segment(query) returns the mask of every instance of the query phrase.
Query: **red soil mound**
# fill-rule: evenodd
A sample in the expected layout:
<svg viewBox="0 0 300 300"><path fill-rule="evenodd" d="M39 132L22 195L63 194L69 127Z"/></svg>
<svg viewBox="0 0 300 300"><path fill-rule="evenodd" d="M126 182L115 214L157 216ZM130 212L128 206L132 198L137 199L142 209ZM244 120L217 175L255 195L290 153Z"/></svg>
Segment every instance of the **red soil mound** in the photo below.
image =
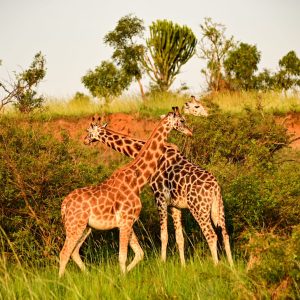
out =
<svg viewBox="0 0 300 300"><path fill-rule="evenodd" d="M159 120L156 121L144 119L139 119L134 116L121 113L115 113L107 116L100 121L103 122L107 122L108 126L107 127L117 132L129 135L136 138L147 139ZM60 137L60 133L63 129L67 131L72 139L83 140L86 134L86 130L91 121L91 118L82 118L77 120L73 120L61 119L40 124L45 130L50 132L59 139ZM300 113L291 113L284 117L276 117L277 124L281 124L287 128L290 133L294 135L292 139L295 140L291 145L292 148L300 149Z"/></svg>

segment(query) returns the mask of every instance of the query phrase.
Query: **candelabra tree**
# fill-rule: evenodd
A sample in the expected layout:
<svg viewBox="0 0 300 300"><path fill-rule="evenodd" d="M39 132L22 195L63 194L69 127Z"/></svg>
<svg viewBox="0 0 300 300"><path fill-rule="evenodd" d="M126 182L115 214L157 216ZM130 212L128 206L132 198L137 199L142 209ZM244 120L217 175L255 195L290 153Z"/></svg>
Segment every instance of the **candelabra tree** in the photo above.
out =
<svg viewBox="0 0 300 300"><path fill-rule="evenodd" d="M147 73L157 89L161 91L167 91L170 87L179 73L181 68L195 53L195 49L197 44L197 40L194 34L190 28L186 26L181 26L170 21L166 20L158 20L150 25L150 37L146 40L147 50L144 57L143 64Z"/></svg>

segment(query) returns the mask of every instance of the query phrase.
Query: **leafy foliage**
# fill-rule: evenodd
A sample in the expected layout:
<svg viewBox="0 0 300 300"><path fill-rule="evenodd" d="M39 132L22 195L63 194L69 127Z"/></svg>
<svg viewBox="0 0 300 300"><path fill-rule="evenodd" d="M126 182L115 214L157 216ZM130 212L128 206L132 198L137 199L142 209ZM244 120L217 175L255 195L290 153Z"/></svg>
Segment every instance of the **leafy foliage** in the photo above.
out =
<svg viewBox="0 0 300 300"><path fill-rule="evenodd" d="M108 102L113 96L119 96L123 91L129 87L132 78L127 75L122 69L118 69L112 62L107 61L103 61L100 66L96 67L94 71L88 71L86 75L82 77L82 82L85 86L91 93L94 97L103 98Z"/></svg>
<svg viewBox="0 0 300 300"><path fill-rule="evenodd" d="M266 115L260 111L246 109L243 114L239 115L225 114L217 111L206 118L189 117L189 121L192 127L194 127L193 135L195 138L187 140L185 144L185 154L200 165L212 163L220 159L225 160L230 163L253 163L263 164L268 162L272 157L275 152L285 146L289 144L289 136L285 128L276 124L274 118L270 115Z"/></svg>
<svg viewBox="0 0 300 300"><path fill-rule="evenodd" d="M142 85L140 81L142 77L141 60L144 54L145 49L143 45L138 43L134 41L135 38L142 37L145 29L143 25L143 21L136 17L131 15L127 15L119 20L115 29L107 34L104 38L104 42L108 44L114 48L114 51L112 57L128 76L133 78L138 81L141 91L142 97L144 97L144 93Z"/></svg>
<svg viewBox="0 0 300 300"><path fill-rule="evenodd" d="M236 47L229 51L224 63L226 74L227 79L232 89L237 90L247 90L255 88L254 72L257 70L257 66L260 60L260 53L257 49L256 45L250 45L245 43L241 43Z"/></svg>
<svg viewBox="0 0 300 300"><path fill-rule="evenodd" d="M255 281L260 282L263 287L268 289L273 298L286 298L295 299L299 297L299 289L300 277L299 268L300 246L300 225L293 227L291 236L283 236L277 235L272 232L267 233L265 232L255 233L248 236L248 242L245 248L246 248L250 256L249 263L248 262L249 276Z"/></svg>
<svg viewBox="0 0 300 300"><path fill-rule="evenodd" d="M30 254L30 258L52 258L61 246L63 233L60 218L60 206L62 198L71 191L76 188L100 181L105 172L102 166L91 166L86 153L81 147L76 147L66 134L62 133L61 141L55 139L49 134L42 134L38 129L16 127L14 122L2 120L0 136L0 186L1 192L0 197L1 211L1 225L13 244L17 253L21 257L27 258Z"/></svg>
<svg viewBox="0 0 300 300"><path fill-rule="evenodd" d="M197 40L191 29L186 26L181 26L170 21L164 20L158 20L150 25L150 36L146 41L149 52L146 55L144 61L144 66L147 73L160 91L167 91L170 87L179 73L182 66L194 55L197 42Z"/></svg>
<svg viewBox="0 0 300 300"><path fill-rule="evenodd" d="M199 54L198 54L200 58L206 60L207 64L206 69L202 69L201 71L205 76L209 91L215 92L219 91L223 89L227 89L223 71L224 65L224 60L230 49L234 46L234 41L232 36L228 40L225 35L226 28L223 24L214 23L211 18L205 18L204 24L200 25L202 33L202 37L199 44Z"/></svg>
<svg viewBox="0 0 300 300"><path fill-rule="evenodd" d="M300 87L300 60L297 56L295 52L296 51L290 51L284 56L279 60L279 66L280 68L279 72L275 75L276 81L276 87L277 87L282 90L286 91L292 88L299 87Z"/></svg>
<svg viewBox="0 0 300 300"><path fill-rule="evenodd" d="M15 75L15 81L11 83L9 88L6 84L0 82L0 87L5 91L6 95L1 99L0 112L6 104L13 103L18 110L23 113L28 113L36 109L41 107L44 101L44 97L38 95L35 89L40 82L46 75L45 64L45 59L41 52L39 52L35 55L32 63L28 69Z"/></svg>

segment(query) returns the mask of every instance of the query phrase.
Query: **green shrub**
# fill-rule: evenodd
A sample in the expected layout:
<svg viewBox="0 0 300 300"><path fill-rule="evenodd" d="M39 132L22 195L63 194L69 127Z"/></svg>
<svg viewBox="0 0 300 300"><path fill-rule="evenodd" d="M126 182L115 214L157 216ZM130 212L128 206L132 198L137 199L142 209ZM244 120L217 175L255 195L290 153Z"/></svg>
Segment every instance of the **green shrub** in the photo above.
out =
<svg viewBox="0 0 300 300"><path fill-rule="evenodd" d="M73 189L102 181L109 171L102 166L94 163L96 153L89 148L76 145L69 138L67 134L62 133L61 141L57 140L50 134L45 134L37 129L33 129L29 126L17 126L12 122L2 120L0 135L0 201L3 213L1 215L1 225L20 257L30 256L30 258L37 257L50 257L53 253L57 254L57 249L61 247L62 243L63 230L60 218L60 205L63 198ZM5 251L11 251L7 247Z"/></svg>
<svg viewBox="0 0 300 300"><path fill-rule="evenodd" d="M259 110L254 111L246 109L244 114L236 115L221 113L217 110L206 118L188 116L188 123L193 129L193 138L187 138L178 134L172 134L176 136L176 143L184 146L185 155L194 162L201 165L206 165L224 159L230 163L243 163L260 164L269 162L275 152L289 144L289 136L286 129L282 126L276 124L273 116L264 114Z"/></svg>
<svg viewBox="0 0 300 300"><path fill-rule="evenodd" d="M293 228L292 234L287 236L277 235L271 232L258 233L252 234L248 236L248 243L246 247L249 256L248 271L250 277L258 284L269 290L273 298L287 299L294 299L299 298L300 292L299 283L300 285L300 267L299 263L300 259L300 226L298 225Z"/></svg>

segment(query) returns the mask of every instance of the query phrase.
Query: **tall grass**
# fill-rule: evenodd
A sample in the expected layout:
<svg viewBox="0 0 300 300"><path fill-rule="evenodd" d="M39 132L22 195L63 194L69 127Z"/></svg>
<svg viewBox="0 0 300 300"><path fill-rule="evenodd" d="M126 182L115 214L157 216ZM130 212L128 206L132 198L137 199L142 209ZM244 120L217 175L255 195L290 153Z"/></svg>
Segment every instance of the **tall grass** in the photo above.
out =
<svg viewBox="0 0 300 300"><path fill-rule="evenodd" d="M190 95L186 94L170 93L155 93L147 96L144 101L137 95L128 95L113 99L108 104L96 99L92 99L87 96L75 97L68 99L47 99L42 110L36 112L30 115L33 118L47 120L59 118L78 118L88 116L95 114L106 114L122 112L123 113L134 114L138 117L158 117L169 111L172 106L182 107L184 103L190 99ZM219 106L222 111L233 113L239 113L243 111L245 107L252 108L261 107L266 112L277 114L285 114L289 112L300 112L300 97L296 94L286 96L280 93L272 92L265 93L249 92L237 92L235 93L220 93L213 96L209 96L210 101ZM22 118L21 114L17 112L11 107L6 110L6 115L10 115L11 117Z"/></svg>
<svg viewBox="0 0 300 300"><path fill-rule="evenodd" d="M22 268L1 262L0 299L68 299L72 300L79 299L248 299L253 298L257 295L267 295L267 291L257 291L255 286L246 274L245 267L242 263L238 262L235 269L231 269L227 264L221 263L215 268L210 259L201 260L197 257L187 263L186 267L182 267L177 260L169 259L167 263L162 263L157 257L150 257L125 276L120 273L117 261L113 258L98 265L89 265L87 273L82 273L74 265L70 264L63 278L59 280L57 266L49 265L43 268Z"/></svg>
<svg viewBox="0 0 300 300"><path fill-rule="evenodd" d="M263 109L266 112L277 114L285 114L289 112L300 112L300 98L298 94L290 95L283 95L282 93L274 92L261 93L253 92L239 92L235 93L221 93L217 94L213 97L212 101L219 106L222 111L234 113L239 113L246 107L254 109L258 107Z"/></svg>

